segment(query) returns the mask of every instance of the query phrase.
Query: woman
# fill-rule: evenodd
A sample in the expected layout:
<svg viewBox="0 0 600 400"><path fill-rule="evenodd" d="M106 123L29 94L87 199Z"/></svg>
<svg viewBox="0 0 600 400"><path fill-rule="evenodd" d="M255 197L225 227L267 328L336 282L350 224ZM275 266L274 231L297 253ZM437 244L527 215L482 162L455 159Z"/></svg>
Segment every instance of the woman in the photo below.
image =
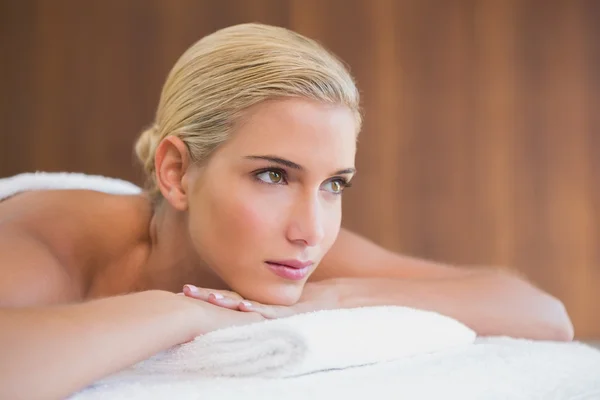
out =
<svg viewBox="0 0 600 400"><path fill-rule="evenodd" d="M403 257L383 249L348 231L340 230L342 193L354 176L356 140L361 124L358 92L351 77L340 62L315 42L282 28L247 23L221 30L198 41L176 63L164 85L154 124L139 137L136 150L148 176L147 190L141 195L121 196L81 190L36 191L18 194L0 204L0 351L3 355L0 398L63 397L104 376L196 336L218 328L319 309L384 304L395 304L433 310L456 318L483 335L507 335L539 339L570 340L574 334L562 303L518 278L497 270L461 269Z"/></svg>

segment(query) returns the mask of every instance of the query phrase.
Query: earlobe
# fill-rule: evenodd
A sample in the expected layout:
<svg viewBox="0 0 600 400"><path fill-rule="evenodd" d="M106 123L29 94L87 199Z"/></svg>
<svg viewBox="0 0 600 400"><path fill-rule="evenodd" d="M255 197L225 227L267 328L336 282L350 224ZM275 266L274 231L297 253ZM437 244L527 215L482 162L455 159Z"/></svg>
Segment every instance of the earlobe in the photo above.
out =
<svg viewBox="0 0 600 400"><path fill-rule="evenodd" d="M176 209L182 211L187 210L187 186L184 179L189 163L189 156L186 144L180 138L173 136L168 136L157 146L155 160L157 185L164 198Z"/></svg>

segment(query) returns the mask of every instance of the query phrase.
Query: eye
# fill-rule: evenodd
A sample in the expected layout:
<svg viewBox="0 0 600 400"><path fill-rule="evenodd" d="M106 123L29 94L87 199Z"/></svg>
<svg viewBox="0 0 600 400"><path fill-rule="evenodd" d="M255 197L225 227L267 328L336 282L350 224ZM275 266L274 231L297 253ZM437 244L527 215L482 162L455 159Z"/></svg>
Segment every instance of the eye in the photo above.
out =
<svg viewBox="0 0 600 400"><path fill-rule="evenodd" d="M341 194L345 188L350 186L349 182L343 179L335 179L330 181L326 182L326 190L334 194Z"/></svg>
<svg viewBox="0 0 600 400"><path fill-rule="evenodd" d="M260 172L255 175L257 179L263 182L270 184L280 184L284 182L284 175L283 171L272 169L271 170L267 170Z"/></svg>

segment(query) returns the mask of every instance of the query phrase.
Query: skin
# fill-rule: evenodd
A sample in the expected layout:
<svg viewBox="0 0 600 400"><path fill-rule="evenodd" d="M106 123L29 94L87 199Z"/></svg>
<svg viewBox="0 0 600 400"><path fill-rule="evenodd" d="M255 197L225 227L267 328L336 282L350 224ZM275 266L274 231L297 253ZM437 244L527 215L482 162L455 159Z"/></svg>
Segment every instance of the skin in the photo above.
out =
<svg viewBox="0 0 600 400"><path fill-rule="evenodd" d="M0 369L0 398L63 398L102 377L201 334L224 327L261 321L313 310L386 304L408 306L437 311L455 318L484 335L503 335L549 340L572 340L573 328L561 302L515 275L492 268L465 269L398 255L340 227L343 195L337 193L353 175L357 130L350 109L298 99L265 102L249 109L229 140L204 163L193 163L183 142L172 136L161 141L155 156L157 184L164 199L154 208L148 195L121 196L83 190L65 190L22 193L0 203L0 327L0 352L11 359L10 368ZM287 259L312 260L311 273L302 280L291 281L272 273L265 262ZM85 349L95 348L98 356L90 363ZM36 350L26 354L18 349L24 347Z"/></svg>

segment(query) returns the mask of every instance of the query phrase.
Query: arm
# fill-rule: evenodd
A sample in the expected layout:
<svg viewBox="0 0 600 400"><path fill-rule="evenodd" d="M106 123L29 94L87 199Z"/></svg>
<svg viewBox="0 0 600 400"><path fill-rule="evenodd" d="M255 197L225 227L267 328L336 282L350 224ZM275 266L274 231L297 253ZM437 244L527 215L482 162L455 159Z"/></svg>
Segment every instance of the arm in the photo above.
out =
<svg viewBox="0 0 600 400"><path fill-rule="evenodd" d="M0 392L0 398L5 399L63 398L84 388L95 381L178 344L187 342L199 335L229 326L247 324L264 320L260 313L241 313L164 291L147 291L96 300L84 303L55 306L0 309Z"/></svg>
<svg viewBox="0 0 600 400"><path fill-rule="evenodd" d="M11 229L0 232L0 399L64 398L103 377L151 356L172 346L189 341L196 336L222 327L253 322L264 319L256 313L241 313L217 307L163 291L149 291L80 303L80 290L47 246L23 230Z"/></svg>
<svg viewBox="0 0 600 400"><path fill-rule="evenodd" d="M490 272L470 274L464 277L423 280L373 278L342 278L331 282L338 284L340 308L351 308L361 306L398 305L433 311L446 315L460 321L475 331L480 336L506 336L539 340L571 341L573 337L573 328L562 303L525 282L504 273Z"/></svg>
<svg viewBox="0 0 600 400"><path fill-rule="evenodd" d="M0 398L14 399L53 398L63 398L83 388L94 381L144 359L169 347L192 339L194 335L192 317L199 318L198 312L189 307L182 306L182 297L166 292L152 291L93 301L88 303L30 308L0 308L0 352L2 359L0 366Z"/></svg>
<svg viewBox="0 0 600 400"><path fill-rule="evenodd" d="M568 340L573 339L573 327L563 305L560 301L509 272L495 269L471 269L454 267L401 256L386 250L346 230L342 230L337 241L315 273L314 281L329 279L342 284L342 306L387 304L411 306L439 312L455 318L469 326L480 335L503 335L535 339Z"/></svg>

